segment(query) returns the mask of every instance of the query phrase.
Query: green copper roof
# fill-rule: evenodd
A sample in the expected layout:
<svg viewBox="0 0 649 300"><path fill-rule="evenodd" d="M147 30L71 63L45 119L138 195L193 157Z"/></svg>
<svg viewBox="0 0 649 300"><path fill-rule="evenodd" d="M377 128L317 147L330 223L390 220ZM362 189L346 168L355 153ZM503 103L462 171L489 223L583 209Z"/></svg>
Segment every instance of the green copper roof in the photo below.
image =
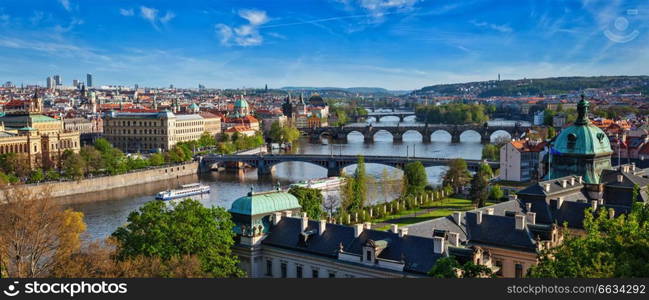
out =
<svg viewBox="0 0 649 300"><path fill-rule="evenodd" d="M591 124L587 116L589 104L582 95L582 100L578 103L578 117L573 125L562 130L559 135L555 140L553 144L553 149L561 154L585 155L589 155L611 154L612 152L608 137L601 129Z"/></svg>
<svg viewBox="0 0 649 300"><path fill-rule="evenodd" d="M235 200L228 212L252 216L262 214L294 209L301 208L297 198L291 194L283 192L277 191L276 192L256 193L258 194L253 193Z"/></svg>
<svg viewBox="0 0 649 300"><path fill-rule="evenodd" d="M236 101L234 105L235 108L247 108L249 107L248 102L244 99L243 98L236 100Z"/></svg>
<svg viewBox="0 0 649 300"><path fill-rule="evenodd" d="M43 115L32 115L31 118L32 122L38 122L36 123L46 122L50 122L57 121L59 120Z"/></svg>
<svg viewBox="0 0 649 300"><path fill-rule="evenodd" d="M607 135L599 128L593 125L589 124L587 125L574 125L563 129L554 142L553 149L563 154L591 155L608 154L612 153L611 147Z"/></svg>

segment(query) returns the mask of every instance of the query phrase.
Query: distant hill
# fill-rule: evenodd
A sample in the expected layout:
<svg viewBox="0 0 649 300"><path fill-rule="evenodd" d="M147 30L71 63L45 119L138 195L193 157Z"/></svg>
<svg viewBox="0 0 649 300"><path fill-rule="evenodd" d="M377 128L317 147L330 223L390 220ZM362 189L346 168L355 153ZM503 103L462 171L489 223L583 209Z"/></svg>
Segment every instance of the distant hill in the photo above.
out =
<svg viewBox="0 0 649 300"><path fill-rule="evenodd" d="M357 94L392 95L401 95L409 93L411 91L405 91L397 90L393 91L382 88L374 87L352 87L348 88L332 87L282 87L281 90L292 91L306 91L308 92L312 91L316 92L321 91L341 91L353 94Z"/></svg>
<svg viewBox="0 0 649 300"><path fill-rule="evenodd" d="M514 96L528 96L551 95L565 94L591 88L602 89L600 88L611 89L619 93L641 92L644 94L649 91L649 76L600 76L596 77L560 77L528 79L474 82L451 84L442 84L423 87L422 89L413 91L412 94L427 94L444 96L455 95L471 95L481 97Z"/></svg>

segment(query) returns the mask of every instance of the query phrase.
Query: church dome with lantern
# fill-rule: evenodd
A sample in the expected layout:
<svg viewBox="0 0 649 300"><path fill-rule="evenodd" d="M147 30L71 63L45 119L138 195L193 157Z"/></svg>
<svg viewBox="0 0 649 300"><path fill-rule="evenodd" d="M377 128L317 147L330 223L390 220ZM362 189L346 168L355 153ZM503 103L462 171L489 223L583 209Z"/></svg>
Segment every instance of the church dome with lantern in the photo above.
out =
<svg viewBox="0 0 649 300"><path fill-rule="evenodd" d="M588 112L589 104L582 95L582 98L578 104L578 116L573 125L563 129L552 144L550 150L548 179L552 179L572 175L582 176L586 183L595 184L600 183L600 178L602 170L607 169L611 169L611 156L613 152L607 135L599 128L593 125L588 118Z"/></svg>

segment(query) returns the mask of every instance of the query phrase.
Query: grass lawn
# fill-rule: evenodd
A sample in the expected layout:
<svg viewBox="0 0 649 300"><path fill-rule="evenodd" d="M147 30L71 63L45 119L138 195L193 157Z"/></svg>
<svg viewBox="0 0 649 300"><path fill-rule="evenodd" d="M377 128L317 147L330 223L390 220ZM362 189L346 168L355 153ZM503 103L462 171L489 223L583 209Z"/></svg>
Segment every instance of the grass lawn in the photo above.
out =
<svg viewBox="0 0 649 300"><path fill-rule="evenodd" d="M375 223L386 223L402 225L408 225L450 215L456 211L464 211L473 209L473 205L472 200L456 198L447 198L441 201L434 202L433 205L424 207L416 210L412 210L404 211L399 214L390 216L386 218L379 219L372 221ZM385 230L389 229L390 225L386 225L375 229L380 230Z"/></svg>

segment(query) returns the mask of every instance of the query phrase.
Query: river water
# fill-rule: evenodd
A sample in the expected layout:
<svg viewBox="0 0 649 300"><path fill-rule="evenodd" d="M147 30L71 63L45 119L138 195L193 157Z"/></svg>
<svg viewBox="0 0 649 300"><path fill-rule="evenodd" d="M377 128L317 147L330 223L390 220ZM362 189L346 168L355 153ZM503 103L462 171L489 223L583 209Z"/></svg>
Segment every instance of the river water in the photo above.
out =
<svg viewBox="0 0 649 300"><path fill-rule="evenodd" d="M272 176L265 176L258 178L256 170L220 172L188 176L179 179L121 188L100 192L62 198L63 201L80 202L68 206L84 213L88 238L99 239L107 237L119 226L125 223L129 213L136 210L145 203L152 200L157 192L176 187L181 184L199 181L204 184L211 185L212 193L194 198L209 206L219 206L229 208L234 200L247 194L252 188L256 191L263 191L275 188L278 183L285 189L289 184L302 180L326 177L327 169L312 164L299 162L287 162L276 165ZM312 144L305 140L299 141L293 151L297 153L314 154L389 155L476 159L480 159L482 147L478 133L469 131L462 134L461 143L455 144L451 143L451 135L445 132L435 132L432 136L432 143L424 144L420 134L416 132L408 132L404 134L402 143L393 143L391 134L387 132L378 132L375 136L375 141L371 144L364 143L362 134L353 132L348 137L348 144ZM393 197L396 193L393 188L382 189L385 185L376 182L368 191L370 202L380 202ZM379 180L385 169L392 178L401 177L401 171L390 167L374 164L366 164L367 173ZM430 184L435 185L439 184L445 167L430 167L426 169ZM325 192L325 201L330 206L335 205L339 199L337 191ZM380 122L374 122L377 126L395 124L399 118L383 117ZM356 166L351 166L345 169L345 173L352 174ZM511 121L491 121L493 125L513 122ZM496 132L491 139L509 134ZM403 122L412 124L414 120L411 116Z"/></svg>

